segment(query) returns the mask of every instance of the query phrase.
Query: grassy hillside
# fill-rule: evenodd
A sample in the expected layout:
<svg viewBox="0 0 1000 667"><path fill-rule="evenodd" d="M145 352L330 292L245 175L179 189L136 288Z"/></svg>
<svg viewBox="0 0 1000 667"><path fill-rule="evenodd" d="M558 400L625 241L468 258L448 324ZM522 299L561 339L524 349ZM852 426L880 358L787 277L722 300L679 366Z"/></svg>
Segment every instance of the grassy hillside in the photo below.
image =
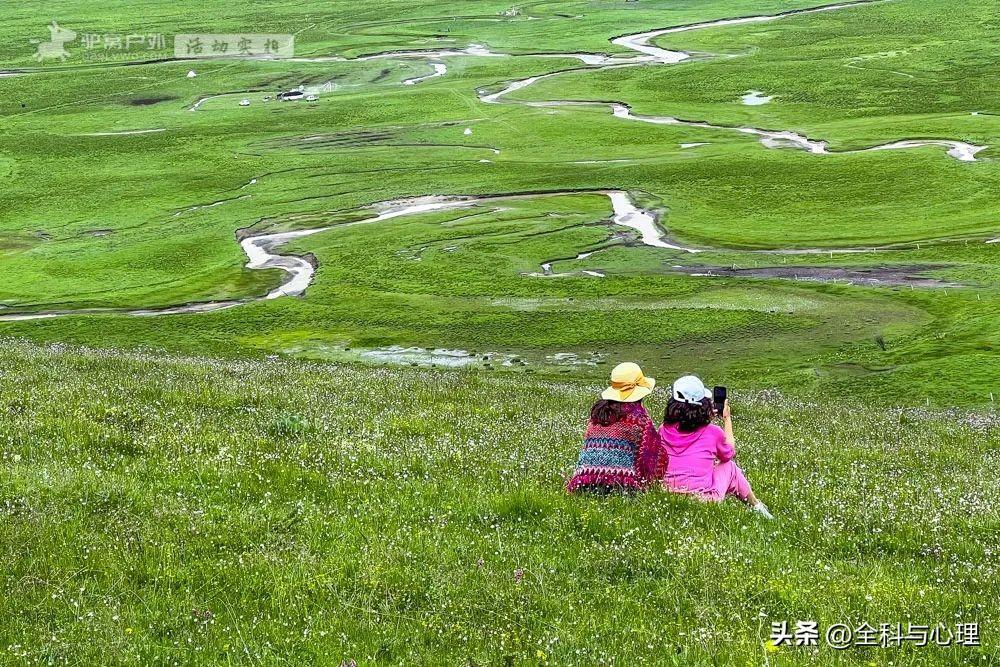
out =
<svg viewBox="0 0 1000 667"><path fill-rule="evenodd" d="M724 17L771 13L811 4L752 0L530 3L509 17L504 3L377 2L315 10L302 3L270 3L267 8L211 1L192 8L151 1L119 13L111 3L64 2L57 20L81 33L295 31L300 56L338 56L483 45L512 57L442 56L448 73L412 86L402 82L431 71L429 59L127 63L169 53L74 52L64 63L33 63L31 39L45 37L45 22L23 4L0 7L0 20L11 37L0 48L3 66L25 70L1 80L0 253L4 266L0 313L97 308L142 308L260 296L281 281L280 271L248 271L236 231L333 226L288 248L319 260L316 281L303 299L285 299L204 315L148 319L84 315L44 321L0 322L0 333L45 342L164 348L186 353L352 360L390 346L446 347L523 359L528 370L591 377L606 375L612 357L703 368L721 379L837 395L869 391L940 403L982 404L991 391L1000 396L999 367L985 362L999 343L997 313L997 229L997 117L990 2L894 1L755 24L668 35L656 43L696 53L685 63L566 72L539 81L494 105L478 97L515 79L583 66L577 59L537 57L539 52L622 52L608 40L619 34ZM726 130L623 121L603 106L536 108L517 101L619 99L639 112L802 132L841 150L912 137L963 140L990 146L972 162L959 162L940 146L833 155L763 147L756 137ZM528 194L465 210L396 219L367 227L340 226L370 214L372 203L414 195ZM611 222L611 204L594 190L622 188L655 213L670 237L707 250L699 255L640 245L634 232ZM262 97L299 84L324 88L317 104L266 104ZM885 270L932 283L922 288L866 282ZM767 105L743 106L738 99L750 87L776 97ZM570 354L592 358L595 365L551 363ZM544 262L561 278L534 277ZM831 284L846 272L859 285ZM828 254L785 254L806 249L831 250Z"/></svg>
<svg viewBox="0 0 1000 667"><path fill-rule="evenodd" d="M734 664L1000 664L1000 558L999 310L1000 184L995 1L898 0L660 36L654 45L691 52L684 62L591 66L572 53L635 55L610 40L625 33L820 5L819 0L493 1L370 0L364 3L66 0L49 16L31 2L0 5L0 663L5 664ZM577 498L564 493L589 406L614 362L636 359L664 384L688 370L732 387L740 463L778 520L769 524L736 503L713 507L657 490L637 498ZM979 623L983 646L778 647L768 642L771 623L813 620L821 625ZM294 32L297 60L178 60L172 56L173 34ZM239 242L247 234L316 229L284 247L318 267L305 296L259 301L286 277L277 269L249 270ZM432 196L484 196L479 204L364 224L385 201ZM652 247L614 215L610 189L652 214L672 247ZM83 49L83 35L164 34L160 49ZM53 20L79 34L64 62L33 60ZM223 300L246 303L211 313L136 317L124 311ZM318 102L284 103L265 98L299 85L319 95ZM636 122L612 101L642 113L705 123ZM816 141L809 152L763 130L783 130ZM934 140L938 145L860 152L900 140ZM542 74L546 76L491 103L489 94ZM666 401L661 388L646 403L657 421ZM751 107L740 100L752 89L771 100Z"/></svg>
<svg viewBox="0 0 1000 667"><path fill-rule="evenodd" d="M859 403L809 403L750 385L734 386L738 459L778 520L769 524L734 503L710 506L657 492L639 498L598 500L566 496L561 487L575 460L583 420L597 385L486 373L308 364L291 361L227 361L32 345L7 339L0 348L0 663L197 664L282 663L569 664L994 664L998 654L998 425L996 413L867 408ZM766 646L771 621L851 624L979 622L982 647L820 649ZM661 389L647 401L655 418L666 400Z"/></svg>

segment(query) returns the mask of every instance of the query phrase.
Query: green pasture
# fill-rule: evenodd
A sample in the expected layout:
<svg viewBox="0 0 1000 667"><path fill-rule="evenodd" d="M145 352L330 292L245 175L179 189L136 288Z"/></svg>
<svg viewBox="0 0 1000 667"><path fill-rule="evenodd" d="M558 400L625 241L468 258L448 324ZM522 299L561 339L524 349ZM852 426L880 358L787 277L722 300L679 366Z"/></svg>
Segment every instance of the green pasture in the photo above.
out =
<svg viewBox="0 0 1000 667"><path fill-rule="evenodd" d="M777 518L770 524L735 502L712 506L658 491L636 498L587 499L568 496L561 488L575 460L584 416L600 384L484 372L344 366L290 361L231 361L37 346L6 339L0 347L0 456L6 473L0 478L0 657L7 664L341 664L679 664L989 665L998 660L996 413L874 408L853 399L818 404L741 384L733 387L739 461ZM768 645L771 622L862 625L979 623L980 646L926 646L831 648ZM667 394L659 389L645 403L658 420Z"/></svg>
<svg viewBox="0 0 1000 667"><path fill-rule="evenodd" d="M361 351L396 345L518 355L515 371L600 376L621 356L804 391L871 391L942 401L981 401L997 383L995 365L980 361L996 344L996 250L998 173L993 155L997 132L988 2L947 8L931 0L902 0L662 37L658 45L698 52L690 62L598 70L571 59L533 57L542 52L619 52L609 38L638 30L808 6L771 2L664 3L534 3L509 18L497 3L437 5L415 2L314 9L288 2L266 8L207 3L184 9L151 2L127 11L69 2L55 19L79 32L234 32L248 28L297 33L298 55L314 57L483 45L518 57L446 56L447 75L410 86L401 82L431 72L428 58L306 62L224 60L133 64L138 55L77 52L63 63L33 63L30 40L44 37L46 24L25 8L5 7L4 67L26 71L1 79L0 242L5 280L0 285L0 313L158 307L260 296L283 280L281 271L247 271L236 232L332 226L287 248L318 259L316 280L305 296L251 304L218 313L141 319L111 314L0 323L0 333L34 339L231 355L285 354L314 359L362 361ZM623 121L603 105L551 108L525 107L521 100L622 100L640 113L798 131L841 151L907 138L946 138L991 145L969 164L952 158L940 147L834 155L762 147L758 138L729 130ZM623 189L658 216L668 238L706 251L696 255L639 245L634 232L612 225L607 189ZM529 195L370 225L342 225L373 216L372 204L416 195ZM859 286L800 280L821 269L894 270L958 287ZM791 272L789 279L687 277L702 266ZM477 96L513 80L568 68L490 106ZM279 103L264 97L300 84L320 92L317 103ZM598 364L550 364L550 356L602 354ZM743 106L738 99L749 88L776 96L769 105ZM940 395L935 367L958 394ZM543 262L562 277L538 277ZM804 255L773 252L804 249L831 251Z"/></svg>
<svg viewBox="0 0 1000 667"><path fill-rule="evenodd" d="M557 53L629 53L609 40L637 31L814 6L816 0L532 0L526 3L386 0L359 3L67 0L49 8L25 1L0 6L0 548L0 664L17 664L896 665L997 664L997 412L1000 390L998 284L999 190L996 3L893 0L773 21L669 34L654 43L695 54L682 64L596 68ZM645 404L659 423L669 381L688 371L731 388L740 464L778 519L770 524L733 502L711 507L657 490L635 498L576 498L563 493L590 406L615 362L637 360L661 385ZM979 623L982 645L833 649L769 644L770 623L814 620L821 625ZM295 33L297 60L175 60L170 36L195 33ZM249 270L239 240L247 234L323 228L281 248L315 261L315 279L303 296L258 300L286 278L281 270ZM664 239L699 252L644 246L636 231L614 223L608 190L621 190L656 216ZM426 196L483 197L474 205L371 223L381 203ZM739 127L792 131L829 144L830 156L764 145ZM83 35L164 33L161 49L83 49ZM969 163L938 146L869 152L860 149L905 139L953 140L988 146ZM64 62L33 59L53 20L79 34ZM244 304L217 312L139 317L125 311L233 299ZM389 52L468 48L474 44L510 56L358 57ZM643 114L706 122L719 127L640 123L612 116L612 101ZM479 98L520 79L560 71L488 105ZM315 103L264 100L298 85L320 97ZM17 322L4 316L79 311L86 313ZM431 62L447 64L447 74L409 86L403 82L432 73ZM740 103L749 89L775 97L760 107Z"/></svg>

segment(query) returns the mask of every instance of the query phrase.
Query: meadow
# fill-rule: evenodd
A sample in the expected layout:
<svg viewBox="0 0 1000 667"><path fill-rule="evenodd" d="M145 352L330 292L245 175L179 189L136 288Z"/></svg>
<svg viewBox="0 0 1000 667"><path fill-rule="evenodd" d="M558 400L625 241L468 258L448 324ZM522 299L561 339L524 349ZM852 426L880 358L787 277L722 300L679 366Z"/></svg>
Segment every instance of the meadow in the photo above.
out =
<svg viewBox="0 0 1000 667"><path fill-rule="evenodd" d="M50 17L28 2L0 6L0 604L0 662L16 664L845 664L997 664L998 463L1000 178L994 1L890 0L651 37L644 48L686 53L684 60L644 60L612 39L648 30L815 7L809 0L581 0L528 2L384 0L356 3L64 0ZM658 422L671 378L692 371L733 391L740 463L779 520L768 524L738 505L707 506L657 491L635 498L576 498L564 494L589 405L615 362L639 361L662 385L647 404ZM771 622L980 625L981 646L789 647L768 642ZM169 40L178 33L294 33L295 59L176 59ZM307 259L315 271L304 295L263 298L289 278L280 268L250 269L241 242L267 233L312 231L270 251ZM77 33L64 60L35 61L52 20ZM159 48L85 48L85 39L165 34ZM479 197L455 207L372 221L401 203L453 201ZM611 191L656 219L650 238L616 210ZM318 100L278 103L273 95L299 86ZM196 314L147 312L223 303L235 306Z"/></svg>
<svg viewBox="0 0 1000 667"><path fill-rule="evenodd" d="M3 313L84 311L80 316L0 323L3 333L48 342L156 347L182 352L356 361L388 347L451 348L523 359L515 370L597 377L610 363L552 364L552 358L630 355L646 363L669 361L733 383L755 377L768 385L835 396L864 376L873 396L902 395L913 401L982 403L997 386L997 365L982 363L997 343L995 257L997 171L993 156L997 130L989 53L988 3L971 2L949 12L931 0L878 3L764 23L666 35L656 45L690 50L694 58L677 64L589 69L577 60L541 54L623 51L608 39L632 30L806 7L808 3L566 3L525 6L513 17L489 3L451 8L418 3L368 4L361 14L336 5L321 16L290 2L262 11L207 3L193 11L149 2L141 16L67 2L61 22L79 32L236 32L248 13L271 30L297 33L297 61L172 61L169 53L74 48L66 62L33 63L31 41L43 27L25 9L4 8L10 39L2 52L14 76L3 78L0 237L4 255ZM305 298L256 303L211 314L143 318L85 314L88 309L136 309L258 297L283 280L281 271L248 270L234 233L329 226L331 230L296 241L287 251L314 256L320 268ZM960 162L936 147L816 156L800 150L764 148L756 137L714 129L622 121L600 105L538 109L522 102L550 100L621 100L640 113L798 131L843 152L903 138L948 138L987 146L972 162ZM506 195L532 195L465 210L408 217L365 227L337 227L368 216L373 203L422 195ZM698 255L638 245L635 234L611 222L611 203L597 191L621 189L658 215L667 236L706 251ZM474 43L514 57L448 56L446 75L407 86L402 82L428 74L431 58L328 59L398 50L460 48ZM298 85L323 89L316 104L265 103L262 96ZM479 97L509 81L569 68L489 105ZM765 106L743 106L738 97L752 87L776 96ZM924 379L928 362L940 370L948 391ZM544 263L560 278L535 277ZM878 283L886 270L903 282Z"/></svg>
<svg viewBox="0 0 1000 667"><path fill-rule="evenodd" d="M584 414L598 386L576 380L542 380L485 371L355 367L281 360L235 361L49 346L6 340L0 350L0 457L5 471L0 481L0 654L8 664L420 664L994 664L997 660L998 426L995 412L872 409L862 403L814 404L772 391L742 394L734 407L740 463L778 518L771 524L735 503L713 506L656 491L640 498L577 498L561 489L574 463ZM771 622L861 625L980 623L980 646L798 647L769 643ZM662 389L647 400L651 413L663 410Z"/></svg>

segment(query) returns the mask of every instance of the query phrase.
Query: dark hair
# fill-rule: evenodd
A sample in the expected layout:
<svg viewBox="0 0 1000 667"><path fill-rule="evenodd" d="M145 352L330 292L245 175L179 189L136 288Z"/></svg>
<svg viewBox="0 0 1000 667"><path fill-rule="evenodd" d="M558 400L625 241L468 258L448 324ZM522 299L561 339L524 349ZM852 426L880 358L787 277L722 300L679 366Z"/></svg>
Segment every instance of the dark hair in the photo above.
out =
<svg viewBox="0 0 1000 667"><path fill-rule="evenodd" d="M690 404L673 398L669 399L664 415L664 422L671 425L675 425L680 432L693 432L709 424L712 416L712 399L706 397L698 404Z"/></svg>
<svg viewBox="0 0 1000 667"><path fill-rule="evenodd" d="M623 415L623 407L621 402L612 400L600 399L591 407L590 417L591 421L604 426L609 426L615 423L621 419Z"/></svg>

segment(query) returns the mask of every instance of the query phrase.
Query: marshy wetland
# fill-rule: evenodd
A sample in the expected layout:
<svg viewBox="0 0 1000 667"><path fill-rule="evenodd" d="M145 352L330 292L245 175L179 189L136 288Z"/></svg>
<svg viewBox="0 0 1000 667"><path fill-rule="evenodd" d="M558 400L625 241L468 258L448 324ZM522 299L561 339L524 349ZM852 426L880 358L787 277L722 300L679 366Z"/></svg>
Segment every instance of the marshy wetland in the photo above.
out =
<svg viewBox="0 0 1000 667"><path fill-rule="evenodd" d="M0 558L4 562L0 662L40 663L675 664L990 664L997 660L998 434L994 398L1000 395L1000 160L996 9L993 1L883 0L822 4L802 0L455 2L380 0L363 3L145 3L140 11L70 0L51 18L24 4L0 8L0 362ZM590 401L614 364L627 358L665 381L690 371L729 387L739 406L741 461L779 519L765 527L734 506L711 507L657 492L638 498L576 499L562 492ZM769 645L769 623L812 619L822 623L979 622L982 646L834 650ZM94 35L295 34L293 57L177 57L169 43L92 49ZM657 420L666 396L647 399Z"/></svg>

